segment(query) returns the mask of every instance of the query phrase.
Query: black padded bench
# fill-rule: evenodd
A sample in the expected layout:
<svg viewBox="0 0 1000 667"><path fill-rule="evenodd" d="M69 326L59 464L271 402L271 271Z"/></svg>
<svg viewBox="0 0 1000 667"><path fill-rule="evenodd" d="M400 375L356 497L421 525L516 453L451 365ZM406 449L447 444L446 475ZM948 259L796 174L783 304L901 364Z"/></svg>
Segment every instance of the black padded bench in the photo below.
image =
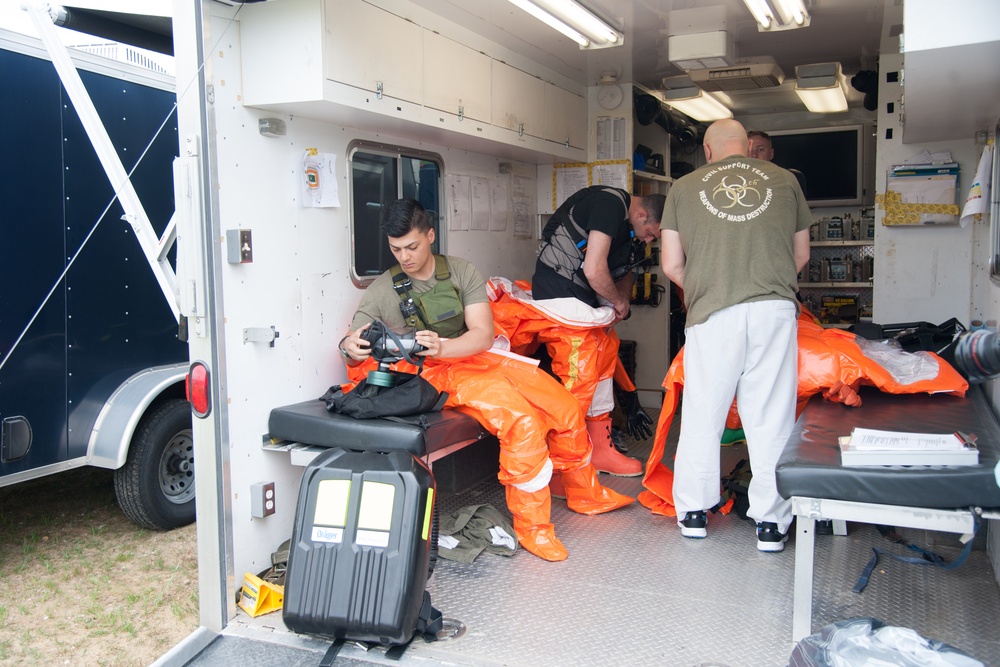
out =
<svg viewBox="0 0 1000 667"><path fill-rule="evenodd" d="M972 387L964 398L947 395L891 395L869 388L861 389L862 406L855 409L814 396L800 416L778 462L776 472L778 492L791 500L797 525L793 617L793 641L798 641L812 632L812 598L815 520L829 519L966 534L973 533L973 508L992 510L1000 507L1000 488L993 472L1000 455L1000 427L980 387ZM849 467L841 465L838 437L850 434L854 427L910 432L944 433L958 431L976 434L981 463L975 466L879 466ZM983 517L1000 518L996 511L986 511Z"/></svg>
<svg viewBox="0 0 1000 667"><path fill-rule="evenodd" d="M264 446L268 449L289 450L293 465L305 466L324 449L332 447L380 452L405 451L430 463L485 439L495 440L476 419L458 410L448 409L407 418L405 422L392 419L374 419L362 420L328 411L323 400L316 399L271 409L268 427L272 444ZM467 461L463 465L467 468L474 467L481 479L484 473L495 473L498 467L498 455L479 457L479 463ZM434 469L440 486L444 480L444 490L451 490L457 483L441 479L438 474L457 476L457 471Z"/></svg>

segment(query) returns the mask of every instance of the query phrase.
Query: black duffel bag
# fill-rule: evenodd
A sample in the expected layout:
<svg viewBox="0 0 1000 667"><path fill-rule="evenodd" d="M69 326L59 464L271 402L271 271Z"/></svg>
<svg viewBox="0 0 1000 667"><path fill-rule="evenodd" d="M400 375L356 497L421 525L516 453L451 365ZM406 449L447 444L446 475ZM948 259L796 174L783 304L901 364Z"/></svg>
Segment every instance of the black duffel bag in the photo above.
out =
<svg viewBox="0 0 1000 667"><path fill-rule="evenodd" d="M401 337L379 320L375 320L362 336L370 343L372 356L380 363L380 370L372 372L351 390L345 393L340 386L331 387L320 399L325 401L328 410L359 419L370 419L386 417L407 417L441 410L449 395L439 391L420 375L382 369L395 360L405 360L422 368L423 358L414 353L424 348L415 344L412 335Z"/></svg>
<svg viewBox="0 0 1000 667"><path fill-rule="evenodd" d="M369 385L367 379L363 380L351 390L345 393L340 386L332 387L321 399L325 401L328 410L350 416L357 419L369 419L385 417L406 417L441 410L448 397L447 393L439 391L420 375L389 371L395 377L395 385L390 387Z"/></svg>

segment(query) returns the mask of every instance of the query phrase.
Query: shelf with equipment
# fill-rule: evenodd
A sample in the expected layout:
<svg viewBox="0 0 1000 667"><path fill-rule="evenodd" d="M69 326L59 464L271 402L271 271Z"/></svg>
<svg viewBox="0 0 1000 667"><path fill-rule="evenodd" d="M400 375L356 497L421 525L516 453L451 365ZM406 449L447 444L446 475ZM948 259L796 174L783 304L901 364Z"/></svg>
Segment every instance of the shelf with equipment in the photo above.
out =
<svg viewBox="0 0 1000 667"><path fill-rule="evenodd" d="M874 265L874 220L864 208L856 220L849 213L842 216L824 217L816 221L810 230L810 260L799 276L799 291L803 304L827 327L846 328L858 322L871 321Z"/></svg>
<svg viewBox="0 0 1000 667"><path fill-rule="evenodd" d="M655 194L665 194L673 180L672 178L663 175L641 170L633 170L633 194L640 196Z"/></svg>
<svg viewBox="0 0 1000 667"><path fill-rule="evenodd" d="M826 281L828 282L805 283L799 282L799 289L816 289L820 288L833 289L872 289L872 284L870 281L866 282L840 282Z"/></svg>
<svg viewBox="0 0 1000 667"><path fill-rule="evenodd" d="M874 240L841 240L839 241L810 241L810 247L839 247L862 246L874 246Z"/></svg>

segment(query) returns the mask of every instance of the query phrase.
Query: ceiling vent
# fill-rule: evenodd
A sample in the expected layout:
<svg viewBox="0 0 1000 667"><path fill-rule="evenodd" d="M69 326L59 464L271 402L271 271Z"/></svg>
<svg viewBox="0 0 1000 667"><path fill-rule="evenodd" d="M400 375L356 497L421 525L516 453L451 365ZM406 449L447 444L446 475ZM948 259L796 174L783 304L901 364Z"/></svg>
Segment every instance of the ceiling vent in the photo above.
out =
<svg viewBox="0 0 1000 667"><path fill-rule="evenodd" d="M727 31L728 12L725 6L713 6L689 9L671 10L668 16L668 28L663 33L667 35L668 59L682 70L729 67L735 64L735 43L733 35Z"/></svg>
<svg viewBox="0 0 1000 667"><path fill-rule="evenodd" d="M784 81L784 74L773 58L765 57L739 59L735 65L727 67L692 70L687 73L695 84L703 90L714 92L720 91L725 92L752 90L778 86Z"/></svg>
<svg viewBox="0 0 1000 667"><path fill-rule="evenodd" d="M736 60L733 56L735 46L733 37L725 31L714 31L710 32L682 35L672 35L668 37L668 56L670 61L685 71L694 69L709 68L722 68L734 65Z"/></svg>

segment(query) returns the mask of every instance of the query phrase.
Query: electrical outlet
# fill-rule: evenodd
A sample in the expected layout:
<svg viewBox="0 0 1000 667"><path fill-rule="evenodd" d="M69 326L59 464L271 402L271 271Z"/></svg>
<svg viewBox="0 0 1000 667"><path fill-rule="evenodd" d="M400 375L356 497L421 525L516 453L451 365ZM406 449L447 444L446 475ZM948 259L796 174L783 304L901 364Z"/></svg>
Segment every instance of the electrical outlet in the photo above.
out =
<svg viewBox="0 0 1000 667"><path fill-rule="evenodd" d="M252 484L250 488L251 504L251 516L257 518L263 518L271 515L275 513L275 486L274 482Z"/></svg>

